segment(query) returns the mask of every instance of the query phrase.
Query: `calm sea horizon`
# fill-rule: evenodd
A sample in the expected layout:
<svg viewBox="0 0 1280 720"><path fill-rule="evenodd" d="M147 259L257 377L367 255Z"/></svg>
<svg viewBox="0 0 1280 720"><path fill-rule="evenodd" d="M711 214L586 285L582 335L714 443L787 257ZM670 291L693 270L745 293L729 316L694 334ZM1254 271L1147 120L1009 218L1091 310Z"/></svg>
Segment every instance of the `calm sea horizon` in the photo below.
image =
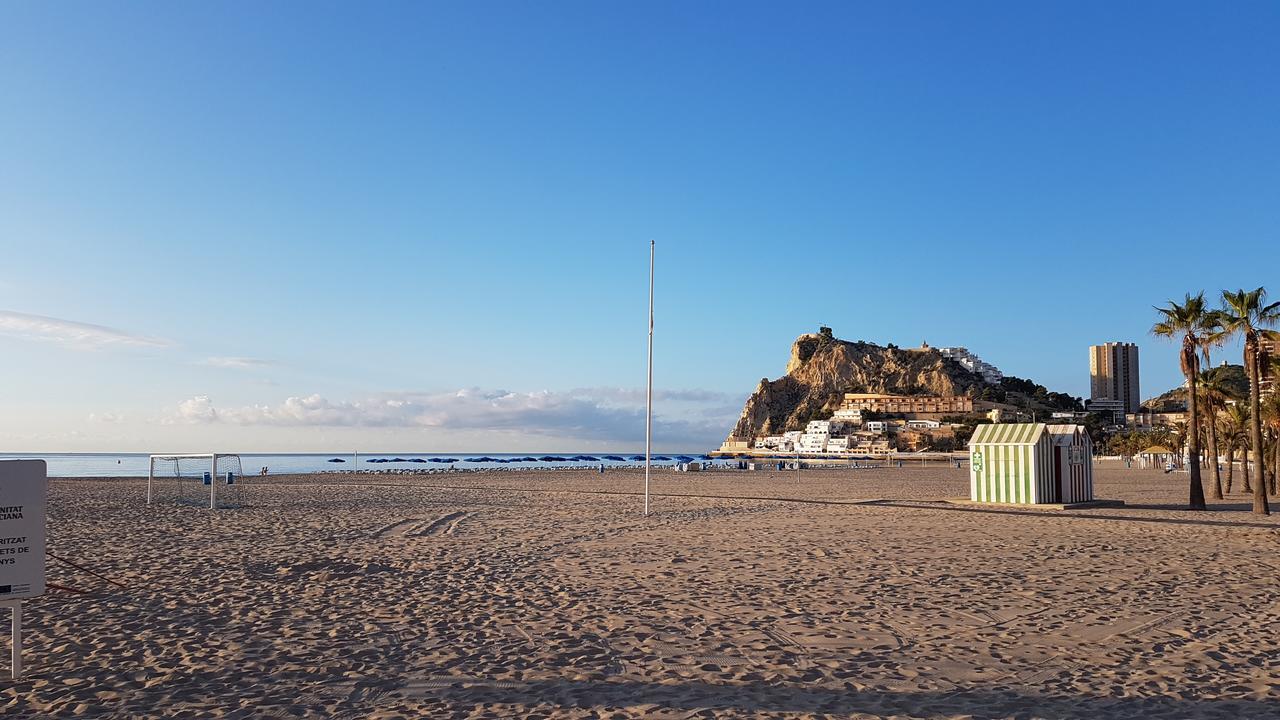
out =
<svg viewBox="0 0 1280 720"><path fill-rule="evenodd" d="M503 453L364 453L340 453L239 453L244 475L256 475L265 466L271 474L311 473L327 471L437 469L519 468L532 469L552 467L604 465L609 466L632 465L638 461L630 459L639 453L565 453L559 452ZM148 473L149 453L0 453L0 460L21 459L42 459L47 462L49 477L145 477ZM675 464L683 458L702 458L702 451L682 453L654 453L654 464ZM566 458L562 460L512 461L516 458L539 458L543 457ZM476 459L484 457L496 458L507 462L469 462L467 458ZM432 458L455 459L453 463L422 462ZM571 461L567 458L588 456L594 460ZM625 458L621 461L605 459L605 454ZM337 458L343 462L330 462Z"/></svg>

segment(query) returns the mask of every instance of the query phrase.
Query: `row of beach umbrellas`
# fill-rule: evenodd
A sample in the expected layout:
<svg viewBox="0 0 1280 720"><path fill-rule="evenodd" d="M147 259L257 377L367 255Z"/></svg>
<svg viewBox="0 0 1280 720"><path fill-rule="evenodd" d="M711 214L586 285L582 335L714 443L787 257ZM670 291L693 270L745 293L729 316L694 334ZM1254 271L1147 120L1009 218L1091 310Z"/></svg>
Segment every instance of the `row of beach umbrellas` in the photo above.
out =
<svg viewBox="0 0 1280 720"><path fill-rule="evenodd" d="M377 464L386 463L432 463L449 464L458 462L477 463L500 463L498 464L541 462L547 463L564 462L598 462L602 461L625 462L629 460L635 462L644 462L645 455L634 455L627 457L616 455L593 456L589 455L557 456L551 454L538 457L531 456L523 457L501 458L487 456L469 457L460 459L451 457L411 458L396 457L392 458L367 458L365 462ZM691 462L697 460L711 460L709 455L690 456L686 455L671 456L656 455L651 458L656 461L664 461ZM333 463L346 463L343 458L333 458L327 461Z"/></svg>

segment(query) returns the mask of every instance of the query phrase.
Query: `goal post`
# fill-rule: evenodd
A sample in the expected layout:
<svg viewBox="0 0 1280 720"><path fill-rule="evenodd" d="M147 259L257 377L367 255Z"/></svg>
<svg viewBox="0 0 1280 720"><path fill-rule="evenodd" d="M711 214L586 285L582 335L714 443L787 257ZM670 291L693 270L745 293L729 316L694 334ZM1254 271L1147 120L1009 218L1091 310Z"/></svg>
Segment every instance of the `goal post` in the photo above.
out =
<svg viewBox="0 0 1280 720"><path fill-rule="evenodd" d="M240 494L239 483L244 475L240 458L237 454L215 453L192 453L188 454L150 454L147 487L147 506L153 505L156 486L160 480L171 480L175 503L202 504L197 495L204 485L208 486L208 507L216 510L218 506L218 487L220 483L228 486L228 494L238 498Z"/></svg>

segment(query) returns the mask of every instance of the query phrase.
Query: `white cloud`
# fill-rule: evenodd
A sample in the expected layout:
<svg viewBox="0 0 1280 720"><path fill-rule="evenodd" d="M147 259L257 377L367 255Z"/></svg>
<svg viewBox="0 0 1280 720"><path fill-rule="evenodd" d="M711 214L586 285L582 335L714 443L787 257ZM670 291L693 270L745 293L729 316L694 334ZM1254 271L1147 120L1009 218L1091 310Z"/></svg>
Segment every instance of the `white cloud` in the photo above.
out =
<svg viewBox="0 0 1280 720"><path fill-rule="evenodd" d="M644 439L644 391L605 390L592 397L589 390L521 392L470 388L448 393L385 393L361 400L334 402L318 394L289 398L278 404L267 404L217 409L208 396L198 396L180 404L169 423L224 423L240 425L415 428L466 431L516 432L525 434L586 440L637 441ZM661 415L661 408L655 409L655 438L690 443L718 443L731 428L737 416L737 410L718 402L714 409L682 409L677 416ZM723 400L722 394L699 391L677 391L674 395L688 399Z"/></svg>
<svg viewBox="0 0 1280 720"><path fill-rule="evenodd" d="M170 344L162 340L133 334L103 326L43 316L0 310L0 333L25 338L56 342L72 348L93 350L109 347L128 346L161 347Z"/></svg>
<svg viewBox="0 0 1280 720"><path fill-rule="evenodd" d="M185 424L211 423L219 420L220 416L215 409L209 396L201 395L181 402L178 406L175 414L165 420L167 425L176 423Z"/></svg>
<svg viewBox="0 0 1280 720"><path fill-rule="evenodd" d="M99 423L116 424L125 422L125 416L121 414L111 413L89 413L88 418L89 422Z"/></svg>
<svg viewBox="0 0 1280 720"><path fill-rule="evenodd" d="M228 356L216 356L206 358L198 362L197 364L220 368L239 369L251 369L255 368L268 367L274 364L270 361L256 358Z"/></svg>

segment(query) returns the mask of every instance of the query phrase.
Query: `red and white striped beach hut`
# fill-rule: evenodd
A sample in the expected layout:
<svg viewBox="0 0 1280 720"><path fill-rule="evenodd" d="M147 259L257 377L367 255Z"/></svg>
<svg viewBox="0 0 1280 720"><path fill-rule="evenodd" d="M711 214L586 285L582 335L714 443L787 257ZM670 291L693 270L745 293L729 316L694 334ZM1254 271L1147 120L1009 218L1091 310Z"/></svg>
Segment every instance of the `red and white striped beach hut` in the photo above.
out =
<svg viewBox="0 0 1280 720"><path fill-rule="evenodd" d="M1061 503L1078 503L1093 501L1093 459L1092 442L1085 428L1079 425L1049 425L1047 429L1050 435L1053 455L1053 471L1061 491Z"/></svg>

